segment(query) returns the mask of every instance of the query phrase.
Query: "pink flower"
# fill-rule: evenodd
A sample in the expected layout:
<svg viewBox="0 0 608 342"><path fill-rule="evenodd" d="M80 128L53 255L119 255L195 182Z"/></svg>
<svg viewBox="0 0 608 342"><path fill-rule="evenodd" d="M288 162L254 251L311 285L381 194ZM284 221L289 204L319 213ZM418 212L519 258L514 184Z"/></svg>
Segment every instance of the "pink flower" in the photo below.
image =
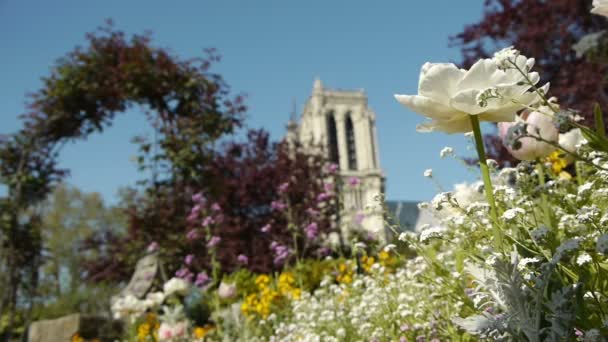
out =
<svg viewBox="0 0 608 342"><path fill-rule="evenodd" d="M243 265L247 265L249 260L247 256L243 254L241 254L237 256L237 261Z"/></svg>
<svg viewBox="0 0 608 342"><path fill-rule="evenodd" d="M317 197L317 202L323 202L331 198L331 194L323 192L324 193L320 193Z"/></svg>
<svg viewBox="0 0 608 342"><path fill-rule="evenodd" d="M332 163L328 165L328 169L327 169L330 174L333 174L337 172L339 168L338 164Z"/></svg>
<svg viewBox="0 0 608 342"><path fill-rule="evenodd" d="M272 228L271 224L267 224L263 226L260 230L262 233L266 233L270 232L271 228Z"/></svg>
<svg viewBox="0 0 608 342"><path fill-rule="evenodd" d="M278 192L281 193L285 193L287 190L289 186L289 183L287 182L283 182L285 183L280 184L278 188Z"/></svg>
<svg viewBox="0 0 608 342"><path fill-rule="evenodd" d="M212 248L216 246L220 243L221 239L220 237L216 236L212 236L207 243L207 247L210 248Z"/></svg>
<svg viewBox="0 0 608 342"><path fill-rule="evenodd" d="M206 272L202 272L198 274L194 283L197 287L201 287L208 283L208 282L210 279Z"/></svg>
<svg viewBox="0 0 608 342"><path fill-rule="evenodd" d="M271 208L274 210L278 211L282 211L287 208L287 205L279 201L272 201L271 204Z"/></svg>
<svg viewBox="0 0 608 342"><path fill-rule="evenodd" d="M356 186L360 184L360 179L357 177L350 177L348 181L349 185L354 186Z"/></svg>
<svg viewBox="0 0 608 342"><path fill-rule="evenodd" d="M190 254L189 254L185 257L184 262L187 265L191 265L191 263L192 263L194 259L194 255Z"/></svg>
<svg viewBox="0 0 608 342"><path fill-rule="evenodd" d="M146 250L147 250L148 253L152 253L158 251L159 247L160 247L158 243L155 241L153 242L152 242L148 245Z"/></svg>
<svg viewBox="0 0 608 342"><path fill-rule="evenodd" d="M220 205L216 202L212 204L211 209L213 211L217 212L221 211L221 209Z"/></svg>
<svg viewBox="0 0 608 342"><path fill-rule="evenodd" d="M210 216L208 216L203 219L202 224L203 227L206 227L214 223L214 219Z"/></svg>
<svg viewBox="0 0 608 342"><path fill-rule="evenodd" d="M202 193L197 193L192 196L192 201L195 203L203 202L204 201L204 197Z"/></svg>
<svg viewBox="0 0 608 342"><path fill-rule="evenodd" d="M314 217L318 216L320 212L317 210L312 208L308 208L307 210L306 208L306 213L310 216Z"/></svg>
<svg viewBox="0 0 608 342"><path fill-rule="evenodd" d="M530 113L526 112L515 122L502 122L498 123L499 136L502 140L504 145L514 157L520 160L533 160L543 158L552 153L556 148L544 142L536 140L534 137L538 137L544 140L557 143L559 138L559 132L553 122L553 116L551 111L548 107L542 106ZM517 138L523 134L529 137Z"/></svg>
<svg viewBox="0 0 608 342"><path fill-rule="evenodd" d="M186 234L186 238L191 241L192 240L194 240L198 238L198 231L195 229L193 229L187 232L189 233Z"/></svg>

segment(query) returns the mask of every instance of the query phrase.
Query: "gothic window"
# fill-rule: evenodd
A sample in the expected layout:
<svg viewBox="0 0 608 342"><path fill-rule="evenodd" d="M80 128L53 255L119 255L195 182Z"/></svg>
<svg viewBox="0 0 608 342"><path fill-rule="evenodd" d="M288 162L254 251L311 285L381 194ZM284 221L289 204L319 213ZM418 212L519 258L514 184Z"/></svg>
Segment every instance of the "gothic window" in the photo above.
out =
<svg viewBox="0 0 608 342"><path fill-rule="evenodd" d="M357 163L356 150L354 130L352 121L349 113L347 113L345 123L346 141L347 145L348 159L348 168L351 170L357 170Z"/></svg>
<svg viewBox="0 0 608 342"><path fill-rule="evenodd" d="M327 123L326 128L327 126L328 148L329 156L329 160L333 163L339 165L339 156L338 143L336 122L334 116L334 111L328 112L326 117Z"/></svg>

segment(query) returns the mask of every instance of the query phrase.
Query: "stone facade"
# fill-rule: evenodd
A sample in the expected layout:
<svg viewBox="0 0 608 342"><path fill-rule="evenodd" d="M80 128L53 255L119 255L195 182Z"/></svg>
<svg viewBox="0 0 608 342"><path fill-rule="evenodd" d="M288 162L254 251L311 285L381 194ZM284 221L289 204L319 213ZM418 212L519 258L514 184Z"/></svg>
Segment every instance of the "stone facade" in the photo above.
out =
<svg viewBox="0 0 608 342"><path fill-rule="evenodd" d="M327 153L330 160L339 165L340 173L344 181L343 193L344 211L340 217L341 226L344 236L348 236L349 231L356 223L354 217L359 214L365 215L361 225L365 230L371 232L384 241L385 237L382 209L385 176L380 166L375 121L376 115L368 105L367 96L363 90L348 91L323 88L322 82L318 79L314 82L312 94L305 105L298 124L293 117L288 127L288 139L297 139L305 146L322 149L323 153ZM355 187L347 185L350 177L357 177L361 183Z"/></svg>

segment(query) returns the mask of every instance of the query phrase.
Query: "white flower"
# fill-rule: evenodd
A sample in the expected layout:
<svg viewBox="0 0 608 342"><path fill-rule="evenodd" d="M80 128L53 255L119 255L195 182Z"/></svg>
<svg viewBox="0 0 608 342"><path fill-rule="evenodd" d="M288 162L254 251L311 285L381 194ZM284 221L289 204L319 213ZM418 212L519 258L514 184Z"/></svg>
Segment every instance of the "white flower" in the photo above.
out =
<svg viewBox="0 0 608 342"><path fill-rule="evenodd" d="M582 254L577 257L576 261L577 265L581 266L587 263L592 261L592 259L590 255L586 253L583 252Z"/></svg>
<svg viewBox="0 0 608 342"><path fill-rule="evenodd" d="M418 95L395 95L396 99L411 110L433 120L422 124L416 128L420 132L442 131L448 133L464 133L472 130L469 115L477 115L480 121L501 122L514 120L516 112L525 107L534 104L540 100L538 94L529 91L531 86L525 83L525 77L517 70L513 69L501 70L493 59L482 59L477 62L467 71L448 63L427 63L422 66L419 80ZM515 59L515 63L522 71L530 70L534 64L534 59L529 59L521 55ZM493 89L494 94L499 96L486 97L485 102L481 107L477 100L481 93L488 93L488 89ZM540 78L537 72L528 73L529 78L535 85ZM542 91L548 92L548 84L543 87Z"/></svg>
<svg viewBox="0 0 608 342"><path fill-rule="evenodd" d="M451 147L444 147L440 152L440 158L445 158L445 157L454 155L454 149Z"/></svg>
<svg viewBox="0 0 608 342"><path fill-rule="evenodd" d="M574 154L580 146L582 144L586 141L581 132L579 128L575 128L565 133L559 135L559 145L565 150ZM569 163L573 161L574 157L568 153L565 153L565 158Z"/></svg>
<svg viewBox="0 0 608 342"><path fill-rule="evenodd" d="M389 252L395 249L396 247L396 245L394 244L387 244L384 248L383 250L386 252Z"/></svg>
<svg viewBox="0 0 608 342"><path fill-rule="evenodd" d="M580 196L592 189L593 185L594 187L594 182L592 181L593 182L588 182L583 184L578 187L578 195Z"/></svg>
<svg viewBox="0 0 608 342"><path fill-rule="evenodd" d="M431 178L432 176L432 169L426 169L424 172L424 177Z"/></svg>
<svg viewBox="0 0 608 342"><path fill-rule="evenodd" d="M432 238L440 238L446 231L445 227L435 226L422 230L419 238L421 242L425 242L431 239Z"/></svg>
<svg viewBox="0 0 608 342"><path fill-rule="evenodd" d="M235 284L229 284L222 282L219 287L218 290L218 296L223 299L229 299L234 298L237 294L237 288Z"/></svg>
<svg viewBox="0 0 608 342"><path fill-rule="evenodd" d="M174 293L180 294L184 294L189 289L190 285L188 282L183 279L174 277L168 281L164 284L163 289L165 296L169 296Z"/></svg>
<svg viewBox="0 0 608 342"><path fill-rule="evenodd" d="M535 257L534 257L532 258L522 258L519 262L517 266L518 270L523 270L527 265L532 263L536 263L540 261L541 260Z"/></svg>
<svg viewBox="0 0 608 342"><path fill-rule="evenodd" d="M515 62L520 53L519 51L513 48L513 45L503 49L499 51L494 54L493 59L500 69L508 69L513 67L512 62Z"/></svg>
<svg viewBox="0 0 608 342"><path fill-rule="evenodd" d="M174 322L176 323L165 322L161 323L158 332L158 337L159 341L169 341L180 340L186 337L187 332L188 328L188 322L186 321Z"/></svg>
<svg viewBox="0 0 608 342"><path fill-rule="evenodd" d="M608 0L593 0L593 7L591 11L591 13L604 16L608 16Z"/></svg>
<svg viewBox="0 0 608 342"><path fill-rule="evenodd" d="M407 242L409 238L416 236L416 234L410 231L406 231L399 234L398 239L398 240L403 242Z"/></svg>
<svg viewBox="0 0 608 342"><path fill-rule="evenodd" d="M149 300L153 307L154 306L160 306L163 302L165 298L165 294L164 293L159 291L160 292L153 292L149 293L146 295L146 299Z"/></svg>
<svg viewBox="0 0 608 342"><path fill-rule="evenodd" d="M589 51L598 47L601 38L606 32L606 30L603 30L596 32L585 35L575 44L571 47L576 53L576 57L579 58Z"/></svg>
<svg viewBox="0 0 608 342"><path fill-rule="evenodd" d="M514 209L509 209L504 212L502 216L502 218L506 220L507 221L509 221L513 219L520 214L525 214L525 210L524 210L521 208L512 208Z"/></svg>
<svg viewBox="0 0 608 342"><path fill-rule="evenodd" d="M132 316L136 316L146 311L151 305L151 301L141 300L130 294L123 297L118 298L111 306L111 310L115 319L128 318Z"/></svg>

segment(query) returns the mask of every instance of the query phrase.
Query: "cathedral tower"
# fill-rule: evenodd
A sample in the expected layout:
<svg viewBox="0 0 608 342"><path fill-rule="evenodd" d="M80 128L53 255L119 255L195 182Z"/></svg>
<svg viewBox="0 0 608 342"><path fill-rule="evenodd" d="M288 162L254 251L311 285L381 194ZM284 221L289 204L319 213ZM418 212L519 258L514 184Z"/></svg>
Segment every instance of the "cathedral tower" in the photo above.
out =
<svg viewBox="0 0 608 342"><path fill-rule="evenodd" d="M348 237L348 230L361 223L362 228L372 233L383 241L385 237L382 207L383 201L379 196L384 193L384 175L380 167L375 122L375 113L369 108L366 95L363 90L347 91L343 90L325 89L320 80L316 79L313 86L313 93L305 105L301 116L301 120L296 132L291 128L291 134L296 134L303 146L323 146L330 160L339 166L340 174L343 179L344 211L341 216L341 226L344 234ZM349 184L352 178L358 179L361 184L354 186Z"/></svg>

